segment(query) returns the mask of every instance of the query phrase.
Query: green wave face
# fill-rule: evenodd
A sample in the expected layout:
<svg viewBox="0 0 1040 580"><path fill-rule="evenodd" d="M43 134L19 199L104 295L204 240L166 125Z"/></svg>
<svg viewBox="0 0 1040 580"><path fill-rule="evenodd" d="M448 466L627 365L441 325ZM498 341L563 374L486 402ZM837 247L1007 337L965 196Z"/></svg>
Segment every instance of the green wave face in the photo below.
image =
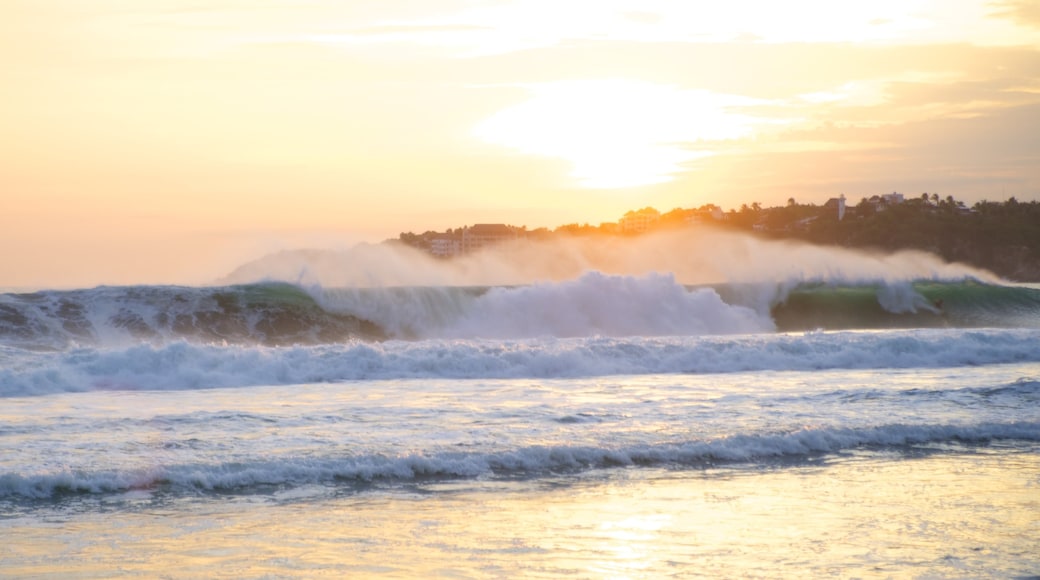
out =
<svg viewBox="0 0 1040 580"><path fill-rule="evenodd" d="M47 291L28 294L0 294L0 344L49 350L80 346L187 340L191 342L265 345L324 344L355 340L413 339L433 336L447 328L447 337L488 336L506 337L550 335L555 327L545 317L561 317L578 325L561 336L595 336L618 320L625 335L706 334L700 325L664 325L647 308L648 304L676 316L709 318L728 308L755 321L756 328L784 331L904 328L973 328L977 327L1040 328L1040 288L990 285L976 282L928 282L889 284L801 284L766 309L778 289L752 285L712 287L708 297L704 287L683 289L670 281L595 279L549 287L503 287L499 288L443 287L310 289L282 283L203 288L164 286L108 287L71 291ZM712 332L736 332L726 317ZM610 289L620 286L625 292L610 299ZM450 330L460 319L468 323L459 331Z"/></svg>
<svg viewBox="0 0 1040 580"><path fill-rule="evenodd" d="M379 327L350 313L327 312L303 289L288 284L272 283L212 288L196 288L165 286L103 287L88 290L39 292L30 294L8 294L0 296L0 343L40 349L64 348L81 344L101 344L130 341L159 342L174 340L189 340L197 342L278 345L330 343L353 339L379 340L386 337Z"/></svg>
<svg viewBox="0 0 1040 580"><path fill-rule="evenodd" d="M999 286L970 281L958 282L917 282L902 290L902 296L893 297L892 289L883 285L839 286L818 284L798 286L782 301L772 307L771 313L780 331L906 328L939 328L943 327L966 328L985 327L1040 328L1040 289L1023 286Z"/></svg>

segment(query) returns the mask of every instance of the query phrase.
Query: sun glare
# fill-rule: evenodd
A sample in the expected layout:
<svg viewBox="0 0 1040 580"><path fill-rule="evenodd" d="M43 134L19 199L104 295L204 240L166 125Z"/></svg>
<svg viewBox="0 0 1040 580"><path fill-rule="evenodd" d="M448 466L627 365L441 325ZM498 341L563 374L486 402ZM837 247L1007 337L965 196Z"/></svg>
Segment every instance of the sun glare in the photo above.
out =
<svg viewBox="0 0 1040 580"><path fill-rule="evenodd" d="M697 90L684 90L673 87L632 80L579 80L525 86L533 93L530 100L506 109L485 120L474 129L474 135L485 142L508 147L524 154L562 158L572 165L571 175L585 188L619 188L667 182L689 161L712 154L713 142L742 138L750 134L757 119L729 109L756 103L752 99Z"/></svg>

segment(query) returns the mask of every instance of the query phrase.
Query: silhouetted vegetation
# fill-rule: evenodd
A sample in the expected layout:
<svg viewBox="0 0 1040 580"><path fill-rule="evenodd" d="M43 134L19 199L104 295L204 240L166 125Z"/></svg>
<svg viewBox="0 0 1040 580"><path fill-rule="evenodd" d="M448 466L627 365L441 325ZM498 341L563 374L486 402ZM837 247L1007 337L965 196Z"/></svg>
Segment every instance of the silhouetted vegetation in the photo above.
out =
<svg viewBox="0 0 1040 580"><path fill-rule="evenodd" d="M795 213L789 208L775 208L767 211L761 229L765 235L806 240L813 243L888 252L911 249L933 253L950 262L960 262L989 270L1009 280L1040 282L1040 202L1019 203L1013 197L1004 203L983 201L970 208L950 197L941 199L937 196L921 197L895 204L876 204L865 200L847 210L843 219L839 220L836 211L821 211L814 217L801 205ZM798 219L805 220L799 228Z"/></svg>
<svg viewBox="0 0 1040 580"><path fill-rule="evenodd" d="M951 197L925 193L918 197L872 196L854 204L845 199L845 211L839 220L840 199L832 199L823 205L801 204L791 197L784 206L766 208L756 201L725 212L711 203L692 209L676 208L661 215L652 208L630 211L617 223L563 225L551 230L543 227L528 231L526 226L508 226L522 238L543 240L561 236L631 236L659 230L692 227L718 227L748 231L754 235L776 239L795 239L817 244L889 252L911 249L933 253L950 262L960 262L989 270L1012 281L1040 282L1040 202L1019 202L1013 197L1004 202L981 201L970 208ZM461 240L465 227L442 232L402 233L396 241L429 251L435 238ZM640 221L637 227L625 220L641 214L650 214L655 219Z"/></svg>

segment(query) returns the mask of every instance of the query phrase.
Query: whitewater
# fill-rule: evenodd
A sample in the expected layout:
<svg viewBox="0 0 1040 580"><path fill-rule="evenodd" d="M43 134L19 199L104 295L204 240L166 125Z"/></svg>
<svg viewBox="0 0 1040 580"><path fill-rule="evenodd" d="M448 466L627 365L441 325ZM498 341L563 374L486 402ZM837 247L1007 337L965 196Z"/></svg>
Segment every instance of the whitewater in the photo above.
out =
<svg viewBox="0 0 1040 580"><path fill-rule="evenodd" d="M0 576L57 578L162 577L624 578L695 577L1034 577L1040 568L1040 290L920 254L882 256L721 236L710 240L672 237L511 247L443 263L406 249L371 246L344 252L291 252L246 265L213 286L149 285L0 293L0 528L4 536Z"/></svg>

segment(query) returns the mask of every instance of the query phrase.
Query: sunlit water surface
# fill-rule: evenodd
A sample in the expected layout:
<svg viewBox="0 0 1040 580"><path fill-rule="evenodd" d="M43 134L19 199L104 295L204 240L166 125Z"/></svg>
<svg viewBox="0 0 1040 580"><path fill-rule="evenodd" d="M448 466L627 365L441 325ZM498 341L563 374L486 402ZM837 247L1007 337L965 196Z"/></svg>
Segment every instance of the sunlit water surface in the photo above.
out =
<svg viewBox="0 0 1040 580"><path fill-rule="evenodd" d="M0 471L7 474L0 507L0 576L41 578L169 577L604 578L719 577L1028 577L1040 574L1040 449L1035 439L998 436L1008 430L1029 433L1040 418L1040 390L1035 363L971 368L624 376L549 380L407 380L163 392L92 392L5 399L0 434Z"/></svg>
<svg viewBox="0 0 1040 580"><path fill-rule="evenodd" d="M78 499L5 520L4 574L16 577L280 577L578 577L599 578L836 576L841 577L1005 577L1036 574L1040 549L1040 454L985 451L896 458L867 453L837 461L765 468L689 471L614 469L535 481L428 483L357 492L318 484L262 495L156 499L141 491L103 499Z"/></svg>

